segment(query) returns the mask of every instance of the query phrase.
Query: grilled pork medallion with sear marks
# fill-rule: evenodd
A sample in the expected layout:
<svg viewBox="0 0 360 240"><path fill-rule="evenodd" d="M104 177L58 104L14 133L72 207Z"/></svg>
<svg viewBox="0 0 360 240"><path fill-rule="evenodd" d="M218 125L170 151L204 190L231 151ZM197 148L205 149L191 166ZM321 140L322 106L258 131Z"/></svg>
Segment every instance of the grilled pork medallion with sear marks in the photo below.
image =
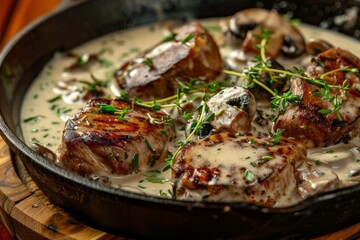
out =
<svg viewBox="0 0 360 240"><path fill-rule="evenodd" d="M332 48L319 54L312 61L305 74L314 78L319 78L330 86L328 89L323 85L311 84L300 78L294 78L291 82L291 88L293 93L301 96L301 100L297 103L287 108L284 114L280 115L275 124L275 129L284 129L283 135L288 136L295 137L301 140L308 146L328 146L342 141L346 141L358 135L360 124L360 76L358 72L346 71L338 71L321 76L325 73L344 67L360 69L360 59L347 51L337 48ZM334 112L326 114L321 111L336 110L336 104L339 106L338 113ZM342 86L348 86L349 90L344 91L338 88ZM331 98L326 98L327 93Z"/></svg>
<svg viewBox="0 0 360 240"><path fill-rule="evenodd" d="M157 163L163 162L164 158L167 154L168 144L174 139L175 133L173 126L168 124L151 123L150 118L159 120L168 116L162 112L150 110L142 107L134 106L130 103L124 101L105 98L96 98L88 101L84 109L68 120L63 131L62 142L57 151L59 161L64 167L82 175L101 174L127 175L132 173L143 172L151 168Z"/></svg>
<svg viewBox="0 0 360 240"><path fill-rule="evenodd" d="M221 73L223 66L223 62L218 47L212 37L202 26L199 22L192 22L181 27L175 30L173 34L151 49L141 53L139 57L126 62L120 68L115 74L116 80L121 89L126 90L130 96L135 96L143 100L145 99L162 98L169 96L175 93L178 86L177 81L187 82L194 78L207 81L214 80Z"/></svg>
<svg viewBox="0 0 360 240"><path fill-rule="evenodd" d="M240 136L228 133L218 133L186 145L181 151L176 159L172 168L172 178L174 182L174 194L177 199L190 200L221 201L232 201L247 202L270 207L277 207L286 206L294 202L293 199L301 199L297 189L297 167L305 163L306 153L305 147L299 142L283 138L278 144L272 144L271 138L264 136Z"/></svg>

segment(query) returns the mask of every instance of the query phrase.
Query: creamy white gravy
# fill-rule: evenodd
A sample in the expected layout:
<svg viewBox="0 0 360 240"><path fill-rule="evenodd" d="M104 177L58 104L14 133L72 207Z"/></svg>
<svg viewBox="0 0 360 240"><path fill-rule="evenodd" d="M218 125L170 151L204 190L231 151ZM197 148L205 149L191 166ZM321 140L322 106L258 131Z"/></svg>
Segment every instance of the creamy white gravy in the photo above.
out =
<svg viewBox="0 0 360 240"><path fill-rule="evenodd" d="M74 89L64 89L60 83L69 81L74 78L92 82L90 75L91 73L96 79L109 81L109 96L119 95L117 87L111 82L115 70L125 61L133 57L139 52L148 48L162 40L166 34L161 26L154 24L118 32L107 35L86 43L73 49L73 52L80 54L102 52L100 58L104 60L101 64L95 63L87 71L64 72L64 68L72 64L76 59L67 57L64 53L56 53L43 69L37 78L29 88L22 105L21 117L22 121L21 127L25 142L29 145L35 142L43 145L55 151L60 142L65 121L85 105L84 101L75 101L79 96ZM360 142L358 136L348 144L340 144L326 148L318 148L308 149L308 157L315 169L309 171L305 169L302 173L302 178L306 180L305 184L300 186L300 190L305 197L315 191L328 190L356 183L360 180ZM170 171L160 173L151 172L120 177L111 177L112 186L128 190L156 196L170 197L172 189L170 178ZM306 39L315 38L324 39L336 46L352 52L356 55L360 55L360 43L352 38L330 31L303 24L298 27ZM208 28L221 46L220 32L212 30L217 28L219 19L202 20L204 26ZM160 183L154 183L147 180L149 176L155 177L164 180ZM224 56L228 53L228 49L220 48ZM65 94L61 99L55 100L57 96ZM231 154L231 151L222 151L223 154ZM103 177L93 177L101 181Z"/></svg>

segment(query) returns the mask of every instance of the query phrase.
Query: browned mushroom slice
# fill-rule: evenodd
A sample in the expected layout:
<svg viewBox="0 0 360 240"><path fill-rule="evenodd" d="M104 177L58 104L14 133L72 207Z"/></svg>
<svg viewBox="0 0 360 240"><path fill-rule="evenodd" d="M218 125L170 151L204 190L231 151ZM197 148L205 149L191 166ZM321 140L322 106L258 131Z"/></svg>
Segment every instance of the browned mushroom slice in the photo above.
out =
<svg viewBox="0 0 360 240"><path fill-rule="evenodd" d="M334 47L333 46L333 45L325 40L324 39L312 38L307 41L307 47L306 49L308 54L311 55L316 55L327 50Z"/></svg>
<svg viewBox="0 0 360 240"><path fill-rule="evenodd" d="M264 22L262 22L259 26L252 30L247 33L246 37L242 46L245 52L252 52L259 53L259 46L262 39L260 36L265 31L271 32L266 49L266 53L268 57L275 58L278 56L280 52L282 47L284 34L283 35L282 29L284 22L282 18L277 12L273 11L269 11L267 16Z"/></svg>
<svg viewBox="0 0 360 240"><path fill-rule="evenodd" d="M252 8L246 9L239 12L230 17L224 22L222 27L225 34L228 39L230 44L234 47L240 47L247 35L248 31L252 30L265 21L269 13L269 11L265 9Z"/></svg>
<svg viewBox="0 0 360 240"><path fill-rule="evenodd" d="M304 38L299 29L294 26L293 26L288 22L284 20L283 22L284 26L282 29L284 37L283 38L283 42L281 50L281 54L286 57L290 58L294 58L299 56L305 53L306 47L306 43Z"/></svg>
<svg viewBox="0 0 360 240"><path fill-rule="evenodd" d="M243 10L237 13L228 19L227 24L224 24L223 29L228 39L231 46L236 47L241 46L244 50L244 52L250 52L259 53L258 45L261 43L261 35L264 31L268 31L271 33L266 50L267 55L270 57L275 58L280 54L286 57L293 58L299 56L305 52L306 46L304 38L299 30L293 26L275 10L270 11L263 9L252 8Z"/></svg>
<svg viewBox="0 0 360 240"><path fill-rule="evenodd" d="M230 88L227 88L217 94L210 99L207 104L208 104L210 112L217 113L222 113L213 119L210 124L217 130L220 131L224 129L233 133L240 132L247 132L251 130L251 122L256 113L256 102L254 97L251 92L244 88L240 87L234 87Z"/></svg>

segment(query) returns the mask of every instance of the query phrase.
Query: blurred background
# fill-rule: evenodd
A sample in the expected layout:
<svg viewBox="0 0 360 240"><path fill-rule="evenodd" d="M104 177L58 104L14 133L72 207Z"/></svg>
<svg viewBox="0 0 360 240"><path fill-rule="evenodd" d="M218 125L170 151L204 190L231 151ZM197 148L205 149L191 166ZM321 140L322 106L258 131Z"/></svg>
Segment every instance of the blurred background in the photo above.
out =
<svg viewBox="0 0 360 240"><path fill-rule="evenodd" d="M0 49L1 49L23 28L28 24L37 19L45 14L50 12L62 4L64 4L68 1L64 0L0 0Z"/></svg>

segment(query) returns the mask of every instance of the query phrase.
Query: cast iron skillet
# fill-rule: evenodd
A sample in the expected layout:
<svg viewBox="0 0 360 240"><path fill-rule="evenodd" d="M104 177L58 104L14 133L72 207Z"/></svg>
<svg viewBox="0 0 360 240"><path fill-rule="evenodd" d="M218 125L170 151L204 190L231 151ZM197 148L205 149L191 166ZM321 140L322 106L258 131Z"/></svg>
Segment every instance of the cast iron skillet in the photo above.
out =
<svg viewBox="0 0 360 240"><path fill-rule="evenodd" d="M360 184L347 188L312 197L293 207L278 209L270 209L242 203L223 203L185 202L146 196L105 187L66 171L40 157L24 144L20 130L19 112L24 93L45 63L50 59L55 51L66 51L86 41L107 33L167 18L187 19L230 15L244 8L254 7L275 8L281 13L293 12L293 18L300 18L304 22L325 26L356 37L358 24L354 26L343 25L339 26L334 24L333 17L345 13L346 8L355 6L356 0L350 1L334 2L332 7L328 1L319 1L305 0L288 2L282 1L273 1L255 2L251 0L192 0L188 1L160 0L155 1L137 0L93 0L76 4L70 8L60 10L28 27L9 44L0 55L1 82L0 93L0 126L1 134L9 145L12 151L20 157L31 177L52 202L68 211L80 221L93 227L115 234L137 238L173 239L202 237L200 239L250 239L257 238L280 239L308 238L341 228L360 221Z"/></svg>

